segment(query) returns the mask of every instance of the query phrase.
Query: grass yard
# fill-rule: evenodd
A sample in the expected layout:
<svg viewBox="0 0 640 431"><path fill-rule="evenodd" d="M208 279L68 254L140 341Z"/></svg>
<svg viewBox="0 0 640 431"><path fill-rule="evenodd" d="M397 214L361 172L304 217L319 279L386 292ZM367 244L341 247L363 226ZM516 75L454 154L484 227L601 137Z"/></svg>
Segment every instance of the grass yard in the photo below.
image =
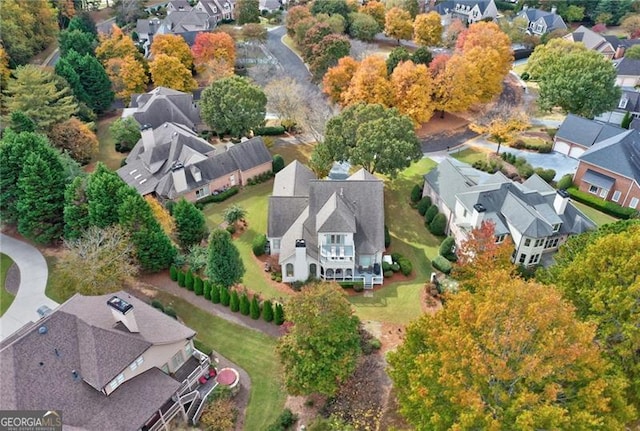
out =
<svg viewBox="0 0 640 431"><path fill-rule="evenodd" d="M285 162L286 166L294 160L298 160L300 162L307 165L316 144L310 143L306 144L298 144L292 145L290 144L277 146L273 146L270 150L272 155L278 154L282 156Z"/></svg>
<svg viewBox="0 0 640 431"><path fill-rule="evenodd" d="M126 157L126 155L115 150L115 144L109 132L109 126L120 117L116 115L103 118L97 122L97 137L99 141L99 150L89 166L91 171L97 162L103 162L110 170L116 170L120 167L122 159Z"/></svg>
<svg viewBox="0 0 640 431"><path fill-rule="evenodd" d="M462 162L466 163L470 165L477 161L486 161L487 159L488 152L473 148L467 148L467 149L450 152L450 156Z"/></svg>
<svg viewBox="0 0 640 431"><path fill-rule="evenodd" d="M218 318L196 307L181 299L163 292L159 292L158 299L164 304L172 306L185 324L197 332L197 338L245 370L251 376L251 387L249 404L247 408L244 430L264 430L273 422L283 410L286 397L285 391L281 385L281 368L276 351L276 339L256 331L247 329Z"/></svg>
<svg viewBox="0 0 640 431"><path fill-rule="evenodd" d="M572 200L572 204L580 210L595 223L599 226L610 223L613 223L620 220L607 214L601 212L597 210L582 203Z"/></svg>
<svg viewBox="0 0 640 431"><path fill-rule="evenodd" d="M0 254L0 317L4 314L10 306L15 298L13 294L6 290L5 286L5 282L8 270L13 263L12 259L8 256L4 254Z"/></svg>

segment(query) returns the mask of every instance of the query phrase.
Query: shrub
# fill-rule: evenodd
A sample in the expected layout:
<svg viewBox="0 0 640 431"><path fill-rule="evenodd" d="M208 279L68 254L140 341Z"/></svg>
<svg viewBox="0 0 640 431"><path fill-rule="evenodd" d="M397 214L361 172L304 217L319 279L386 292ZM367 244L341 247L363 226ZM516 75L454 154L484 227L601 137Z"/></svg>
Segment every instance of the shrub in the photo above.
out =
<svg viewBox="0 0 640 431"><path fill-rule="evenodd" d="M390 271L391 269L391 264L385 261L383 261L382 264L382 268L383 272Z"/></svg>
<svg viewBox="0 0 640 431"><path fill-rule="evenodd" d="M239 310L242 315L248 316L250 313L250 301L247 294L243 293L240 297L239 306Z"/></svg>
<svg viewBox="0 0 640 431"><path fill-rule="evenodd" d="M285 127L281 126L265 126L267 127L256 128L253 133L257 136L274 136L281 135L285 133Z"/></svg>
<svg viewBox="0 0 640 431"><path fill-rule="evenodd" d="M274 316L274 323L277 325L281 325L284 323L285 319L284 314L283 307L280 303L275 305Z"/></svg>
<svg viewBox="0 0 640 431"><path fill-rule="evenodd" d="M195 348L203 353L208 356L209 356L213 353L213 349L209 346L201 341L197 339L194 339L193 342Z"/></svg>
<svg viewBox="0 0 640 431"><path fill-rule="evenodd" d="M392 262L396 263L402 256L401 254L397 252L392 252L394 253L391 253Z"/></svg>
<svg viewBox="0 0 640 431"><path fill-rule="evenodd" d="M427 210L431 207L432 203L431 198L427 196L424 196L419 202L417 206L418 211L421 216L425 216Z"/></svg>
<svg viewBox="0 0 640 431"><path fill-rule="evenodd" d="M269 425L265 431L285 431L289 429L298 419L297 415L293 414L288 408L283 410L283 411L273 424Z"/></svg>
<svg viewBox="0 0 640 431"><path fill-rule="evenodd" d="M185 274L183 271L179 271L177 281L179 286L181 287L185 287Z"/></svg>
<svg viewBox="0 0 640 431"><path fill-rule="evenodd" d="M550 184L553 180L556 174L556 171L552 169L536 168L535 167L534 171L537 175L541 177L544 181Z"/></svg>
<svg viewBox="0 0 640 431"><path fill-rule="evenodd" d="M232 290L230 296L230 303L229 307L232 312L238 312L240 309L240 298L236 290Z"/></svg>
<svg viewBox="0 0 640 431"><path fill-rule="evenodd" d="M566 190L572 186L573 184L573 178L572 174L565 174L565 175L561 177L557 184L557 188L561 190Z"/></svg>
<svg viewBox="0 0 640 431"><path fill-rule="evenodd" d="M529 73L527 72L523 72L521 75L521 79L524 81L528 81L530 77Z"/></svg>
<svg viewBox="0 0 640 431"><path fill-rule="evenodd" d="M284 160L281 155L277 154L273 156L272 163L272 169L274 173L278 173L280 171L285 167L285 163Z"/></svg>
<svg viewBox="0 0 640 431"><path fill-rule="evenodd" d="M580 191L574 185L566 190L573 199L615 217L623 219L628 219L637 215L638 211L634 209L626 207L623 207L613 202L607 201L585 192Z"/></svg>
<svg viewBox="0 0 640 431"><path fill-rule="evenodd" d="M282 278L281 274L276 274L275 279L275 281L279 283L282 282Z"/></svg>
<svg viewBox="0 0 640 431"><path fill-rule="evenodd" d="M420 201L422 197L423 189L419 184L416 184L413 188L411 192L411 202L415 204L419 202Z"/></svg>
<svg viewBox="0 0 640 431"><path fill-rule="evenodd" d="M532 175L533 175L534 171L533 167L530 164L526 163L527 164L522 164L518 166L517 167L517 171L519 175L523 178L528 178Z"/></svg>
<svg viewBox="0 0 640 431"><path fill-rule="evenodd" d="M174 266L176 265L171 265L170 270L170 279L175 282L178 280L178 269Z"/></svg>
<svg viewBox="0 0 640 431"><path fill-rule="evenodd" d="M233 225L229 225L226 227L226 231L230 233L229 234L233 235L236 231L236 227Z"/></svg>
<svg viewBox="0 0 640 431"><path fill-rule="evenodd" d="M441 244L439 250L439 254L449 261L453 262L457 262L457 257L455 253L455 239L449 235Z"/></svg>
<svg viewBox="0 0 640 431"><path fill-rule="evenodd" d="M426 224L430 224L435 217L439 212L438 207L435 205L431 205L427 210L425 213L425 220Z"/></svg>
<svg viewBox="0 0 640 431"><path fill-rule="evenodd" d="M162 303L160 301L156 300L152 300L151 302L151 306L163 312L164 312L164 307Z"/></svg>
<svg viewBox="0 0 640 431"><path fill-rule="evenodd" d="M239 189L236 185L218 193L210 195L204 198L197 201L196 206L201 210L206 204L214 202L214 203L218 203L223 201L238 193Z"/></svg>
<svg viewBox="0 0 640 431"><path fill-rule="evenodd" d="M212 283L211 288L211 299L212 303L217 304L221 302L221 290L219 286Z"/></svg>
<svg viewBox="0 0 640 431"><path fill-rule="evenodd" d="M433 219L429 225L429 229L432 234L439 236L444 235L447 223L446 215L438 213Z"/></svg>
<svg viewBox="0 0 640 431"><path fill-rule="evenodd" d="M413 270L411 261L406 258L402 257L399 261L400 270L404 276L409 276Z"/></svg>
<svg viewBox="0 0 640 431"><path fill-rule="evenodd" d="M225 306L230 306L230 304L231 296L229 291L228 288L224 287L225 286L221 286L219 287L220 291L220 303Z"/></svg>
<svg viewBox="0 0 640 431"><path fill-rule="evenodd" d="M387 248L389 247L391 243L391 239L389 231L387 226L385 224L384 228L384 232L385 248Z"/></svg>
<svg viewBox="0 0 640 431"><path fill-rule="evenodd" d="M194 293L199 296L203 295L204 290L204 286L203 281L201 278L196 276L194 279Z"/></svg>
<svg viewBox="0 0 640 431"><path fill-rule="evenodd" d="M447 259L442 256L438 256L432 260L432 266L436 269L446 274L450 273L452 269L452 265Z"/></svg>
<svg viewBox="0 0 640 431"><path fill-rule="evenodd" d="M364 285L360 282L356 282L355 284L354 282L353 288L355 292L362 292L364 289Z"/></svg>
<svg viewBox="0 0 640 431"><path fill-rule="evenodd" d="M254 294L250 303L250 315L253 320L255 320L259 319L261 312L260 306L257 297L258 296Z"/></svg>
<svg viewBox="0 0 640 431"><path fill-rule="evenodd" d="M392 273L393 272L399 272L400 270L400 264L398 262L394 262L391 266Z"/></svg>
<svg viewBox="0 0 640 431"><path fill-rule="evenodd" d="M304 282L299 280L293 281L295 282L290 283L291 289L297 292L301 291L302 288L304 284Z"/></svg>
<svg viewBox="0 0 640 431"><path fill-rule="evenodd" d="M368 343L370 347L374 350L379 350L381 347L381 342L380 340L376 338L372 338Z"/></svg>
<svg viewBox="0 0 640 431"><path fill-rule="evenodd" d="M271 322L274 318L274 314L273 305L271 301L272 300L265 300L262 305L262 312L263 320L267 322Z"/></svg>
<svg viewBox="0 0 640 431"><path fill-rule="evenodd" d="M203 285L203 295L205 299L210 300L211 300L211 282L208 280L204 280Z"/></svg>
<svg viewBox="0 0 640 431"><path fill-rule="evenodd" d="M389 278L393 276L394 272L391 270L386 270L388 271L384 271L383 274L385 278Z"/></svg>
<svg viewBox="0 0 640 431"><path fill-rule="evenodd" d="M177 314L175 310L171 307L170 306L166 306L164 309L164 313L169 316L175 318L173 319L177 319Z"/></svg>
<svg viewBox="0 0 640 431"><path fill-rule="evenodd" d="M259 234L253 239L252 244L252 249L255 256L259 256L264 255L267 242L267 238L265 234Z"/></svg>
<svg viewBox="0 0 640 431"><path fill-rule="evenodd" d="M188 269L186 274L185 277L185 286L188 290L193 291L194 289L194 278L191 269Z"/></svg>

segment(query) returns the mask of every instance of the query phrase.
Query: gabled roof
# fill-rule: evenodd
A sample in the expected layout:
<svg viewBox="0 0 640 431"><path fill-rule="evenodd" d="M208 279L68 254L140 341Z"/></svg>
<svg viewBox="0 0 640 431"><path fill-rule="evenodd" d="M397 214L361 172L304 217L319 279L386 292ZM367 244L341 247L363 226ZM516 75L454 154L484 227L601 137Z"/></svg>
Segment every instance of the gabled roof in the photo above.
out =
<svg viewBox="0 0 640 431"><path fill-rule="evenodd" d="M613 51L614 49L608 41L604 37L597 33L586 27L581 25L573 32L563 37L566 39L572 40L575 42L581 42L589 49L599 51L601 51L608 45Z"/></svg>
<svg viewBox="0 0 640 431"><path fill-rule="evenodd" d="M619 76L623 75L626 76L640 76L640 60L628 58L629 57L624 57L615 63L616 69L616 74Z"/></svg>
<svg viewBox="0 0 640 431"><path fill-rule="evenodd" d="M470 9L472 9L477 5L481 13L484 14L485 11L494 0L446 0L436 5L435 10L441 15L454 11L456 5L469 6Z"/></svg>
<svg viewBox="0 0 640 431"><path fill-rule="evenodd" d="M111 380L151 346L189 339L195 335L194 331L125 292L117 292L115 295L131 303L140 332L132 333L116 322L106 301L114 294L89 297L77 294L46 317L32 324L17 336L3 341L0 345L0 410L26 409L31 410L63 410L65 426L88 430L101 429L119 430L140 428L180 387L180 383L155 367L122 384L108 397L99 390Z"/></svg>
<svg viewBox="0 0 640 431"><path fill-rule="evenodd" d="M480 181L488 178L489 174L472 168L467 164L460 162L455 159L447 157L438 165L437 169L433 169L423 177L430 186L443 200L449 208L454 208L457 194L465 191L470 187L478 184Z"/></svg>
<svg viewBox="0 0 640 431"><path fill-rule="evenodd" d="M307 167L296 160L294 160L279 172L275 177L272 195L275 196L308 196L309 190L309 181L316 178L315 174Z"/></svg>
<svg viewBox="0 0 640 431"><path fill-rule="evenodd" d="M268 211L268 217L267 236L271 238L279 238L283 236L308 205L308 196L279 196L273 195L269 198Z"/></svg>
<svg viewBox="0 0 640 431"><path fill-rule="evenodd" d="M556 134L556 138L560 138L569 141L587 148L598 142L608 139L611 137L620 135L626 132L626 130L616 126L605 124L578 116L573 114L568 114L558 130Z"/></svg>
<svg viewBox="0 0 640 431"><path fill-rule="evenodd" d="M140 125L149 125L154 128L158 127L166 122L172 122L185 125L188 129L193 129L201 122L199 108L194 102L192 94L178 91L163 87L158 87L147 93L132 95L130 106L123 115L132 115Z"/></svg>
<svg viewBox="0 0 640 431"><path fill-rule="evenodd" d="M550 32L557 29L566 29L567 27L562 17L558 14L543 10L535 8L529 8L518 13L517 17L523 17L527 19L529 23L538 21L540 18L544 21L547 27L547 31Z"/></svg>
<svg viewBox="0 0 640 431"><path fill-rule="evenodd" d="M188 11L192 9L191 4L186 0L172 0L167 3L167 6L171 5L177 10L183 10Z"/></svg>
<svg viewBox="0 0 640 431"><path fill-rule="evenodd" d="M176 34L188 32L209 30L211 28L210 17L208 13L200 11L196 9L192 9L187 11L175 11L167 15L162 24L172 33Z"/></svg>
<svg viewBox="0 0 640 431"><path fill-rule="evenodd" d="M635 179L636 182L640 183L640 132L636 130L630 130L622 134L603 141L596 144L580 156L578 160L587 162L605 169L613 173L619 174L629 178Z"/></svg>
<svg viewBox="0 0 640 431"><path fill-rule="evenodd" d="M634 112L640 112L640 92L632 90L623 89L621 95L620 99L616 108L614 109L623 111Z"/></svg>
<svg viewBox="0 0 640 431"><path fill-rule="evenodd" d="M356 222L354 213L352 208L344 201L343 197L334 192L322 207L316 216L316 223L315 230L318 232L341 232L356 233Z"/></svg>
<svg viewBox="0 0 640 431"><path fill-rule="evenodd" d="M233 159L238 169L242 171L245 171L263 164L272 162L272 157L265 145L262 137L258 136L251 139L244 141L229 148L228 151L229 156Z"/></svg>

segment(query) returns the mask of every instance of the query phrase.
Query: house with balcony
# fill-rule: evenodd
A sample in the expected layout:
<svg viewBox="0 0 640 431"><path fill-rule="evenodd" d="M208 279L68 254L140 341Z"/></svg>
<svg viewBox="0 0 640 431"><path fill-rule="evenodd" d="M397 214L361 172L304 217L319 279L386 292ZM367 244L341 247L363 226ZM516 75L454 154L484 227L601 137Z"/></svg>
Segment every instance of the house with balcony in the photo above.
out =
<svg viewBox="0 0 640 431"><path fill-rule="evenodd" d="M211 389L202 388L199 379L210 372L210 358L195 348L193 342L195 331L125 292L121 291L114 294L95 296L75 295L43 318L24 327L0 344L0 410L62 410L65 428L80 430L167 430L172 419L179 416L192 423Z"/></svg>
<svg viewBox="0 0 640 431"><path fill-rule="evenodd" d="M272 158L261 137L255 137L236 144L228 143L213 145L200 137L187 127L181 124L167 122L155 128L144 126L141 131L141 138L126 158L126 164L117 171L118 175L129 185L133 187L143 196L151 194L162 200L174 200L182 198L194 202L232 187L246 185L249 179L270 171L272 167Z"/></svg>
<svg viewBox="0 0 640 431"><path fill-rule="evenodd" d="M514 182L501 173L489 174L477 170L452 158L445 158L437 167L424 176L423 196L429 196L432 201L447 218L447 233L454 237L458 245L468 238L469 233L474 229L480 227L483 221L491 222L495 228L495 241L500 244L509 238L514 243L513 263L527 266L549 263L549 258L570 236L595 228L595 224L571 203L568 193L563 190L557 191L535 174L522 184Z"/></svg>
<svg viewBox="0 0 640 431"><path fill-rule="evenodd" d="M495 4L494 0L446 0L436 5L434 10L440 14L443 26L449 25L454 19L459 19L466 24L472 24L489 18L495 20L498 15L498 10Z"/></svg>
<svg viewBox="0 0 640 431"><path fill-rule="evenodd" d="M267 237L269 241L271 255L277 256L282 270L282 278L284 282L306 281L309 277L332 281L362 281L365 288L371 288L375 285L384 283L381 266L384 249L384 207L383 182L362 169L344 180L318 180L310 169L295 160L276 175L272 195L269 200Z"/></svg>
<svg viewBox="0 0 640 431"><path fill-rule="evenodd" d="M629 208L639 209L640 199L640 130L625 130L624 133L596 143L579 157L579 164L574 177L574 182L580 190Z"/></svg>

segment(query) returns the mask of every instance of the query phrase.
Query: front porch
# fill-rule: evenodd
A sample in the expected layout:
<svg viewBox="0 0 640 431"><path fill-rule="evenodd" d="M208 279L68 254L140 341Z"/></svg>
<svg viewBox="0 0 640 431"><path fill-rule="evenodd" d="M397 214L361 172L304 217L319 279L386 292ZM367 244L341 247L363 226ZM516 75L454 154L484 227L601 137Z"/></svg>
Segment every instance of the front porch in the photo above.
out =
<svg viewBox="0 0 640 431"><path fill-rule="evenodd" d="M360 266L352 268L340 268L320 266L320 279L327 281L362 281L365 289L373 289L373 285L382 285L384 280L381 268L381 264L375 262L374 264L366 267Z"/></svg>

